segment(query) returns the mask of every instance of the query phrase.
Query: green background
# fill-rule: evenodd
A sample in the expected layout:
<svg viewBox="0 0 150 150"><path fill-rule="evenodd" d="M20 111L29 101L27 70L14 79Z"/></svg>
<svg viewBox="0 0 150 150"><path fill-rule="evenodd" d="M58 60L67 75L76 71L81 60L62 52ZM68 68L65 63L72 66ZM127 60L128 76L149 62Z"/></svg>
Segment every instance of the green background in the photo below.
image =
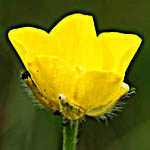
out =
<svg viewBox="0 0 150 150"><path fill-rule="evenodd" d="M0 150L60 150L62 143L62 131L61 118L53 116L52 112L41 110L33 106L31 99L26 93L19 80L19 72L22 68L22 66L9 43L7 37L8 30L14 27L29 25L37 26L45 29L49 31L56 23L60 19L70 13L75 12L83 12L92 14L94 16L96 23L97 33L104 31L119 31L139 34L143 39L142 45L130 67L127 72L125 81L137 88L137 94L128 99L124 110L116 117L111 122L110 119L107 126L103 122L99 123L95 120L89 118L80 125L79 133L78 150L149 150L150 148L150 77L150 73L149 69L150 61L150 1L148 0L54 0L0 0Z"/></svg>

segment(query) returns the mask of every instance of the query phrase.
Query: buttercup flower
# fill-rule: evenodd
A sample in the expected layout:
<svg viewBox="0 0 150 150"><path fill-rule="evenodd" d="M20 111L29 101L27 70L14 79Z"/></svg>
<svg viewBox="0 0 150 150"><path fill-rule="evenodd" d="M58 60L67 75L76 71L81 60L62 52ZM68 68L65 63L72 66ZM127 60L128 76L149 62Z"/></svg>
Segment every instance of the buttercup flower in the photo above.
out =
<svg viewBox="0 0 150 150"><path fill-rule="evenodd" d="M97 36L96 33L92 16L78 14L74 14L66 17L61 21L48 33L40 29L32 27L25 27L11 30L8 35L10 40L23 62L27 70L22 76L22 77L29 86L37 99L42 105L52 110L61 112L64 116L66 118L70 120L81 119L84 115L95 116L101 116L110 111L117 102L119 98L129 91L129 85L123 82L126 70L141 43L141 38L133 34L126 34L115 32L105 32Z"/></svg>

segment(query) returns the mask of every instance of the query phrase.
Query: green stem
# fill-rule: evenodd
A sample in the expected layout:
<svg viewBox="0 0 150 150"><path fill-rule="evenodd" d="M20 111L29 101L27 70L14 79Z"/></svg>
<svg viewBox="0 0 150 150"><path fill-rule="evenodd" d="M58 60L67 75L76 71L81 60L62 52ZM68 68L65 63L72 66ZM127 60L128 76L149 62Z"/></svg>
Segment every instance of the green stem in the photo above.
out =
<svg viewBox="0 0 150 150"><path fill-rule="evenodd" d="M76 120L72 123L74 124L70 124L63 127L63 150L75 150L76 148L77 137L78 131L79 122L80 121Z"/></svg>

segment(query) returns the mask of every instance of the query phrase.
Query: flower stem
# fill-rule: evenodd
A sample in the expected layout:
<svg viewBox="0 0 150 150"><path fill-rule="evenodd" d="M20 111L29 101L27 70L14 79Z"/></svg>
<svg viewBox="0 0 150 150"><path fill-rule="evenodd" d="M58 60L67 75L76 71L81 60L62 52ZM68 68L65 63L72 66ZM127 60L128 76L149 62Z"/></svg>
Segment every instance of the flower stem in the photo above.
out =
<svg viewBox="0 0 150 150"><path fill-rule="evenodd" d="M80 121L76 120L72 123L74 124L70 124L63 127L63 150L75 150L76 148L77 137L78 131L79 122Z"/></svg>

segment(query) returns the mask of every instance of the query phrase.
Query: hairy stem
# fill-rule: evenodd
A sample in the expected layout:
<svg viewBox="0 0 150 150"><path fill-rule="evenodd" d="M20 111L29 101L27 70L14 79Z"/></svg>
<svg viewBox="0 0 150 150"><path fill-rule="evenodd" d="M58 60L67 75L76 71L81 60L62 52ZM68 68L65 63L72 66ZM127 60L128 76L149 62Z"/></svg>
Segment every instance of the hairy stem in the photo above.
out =
<svg viewBox="0 0 150 150"><path fill-rule="evenodd" d="M63 128L63 150L76 150L76 146L77 138L78 130L79 122L80 121L76 120L72 123L74 124L65 125Z"/></svg>

